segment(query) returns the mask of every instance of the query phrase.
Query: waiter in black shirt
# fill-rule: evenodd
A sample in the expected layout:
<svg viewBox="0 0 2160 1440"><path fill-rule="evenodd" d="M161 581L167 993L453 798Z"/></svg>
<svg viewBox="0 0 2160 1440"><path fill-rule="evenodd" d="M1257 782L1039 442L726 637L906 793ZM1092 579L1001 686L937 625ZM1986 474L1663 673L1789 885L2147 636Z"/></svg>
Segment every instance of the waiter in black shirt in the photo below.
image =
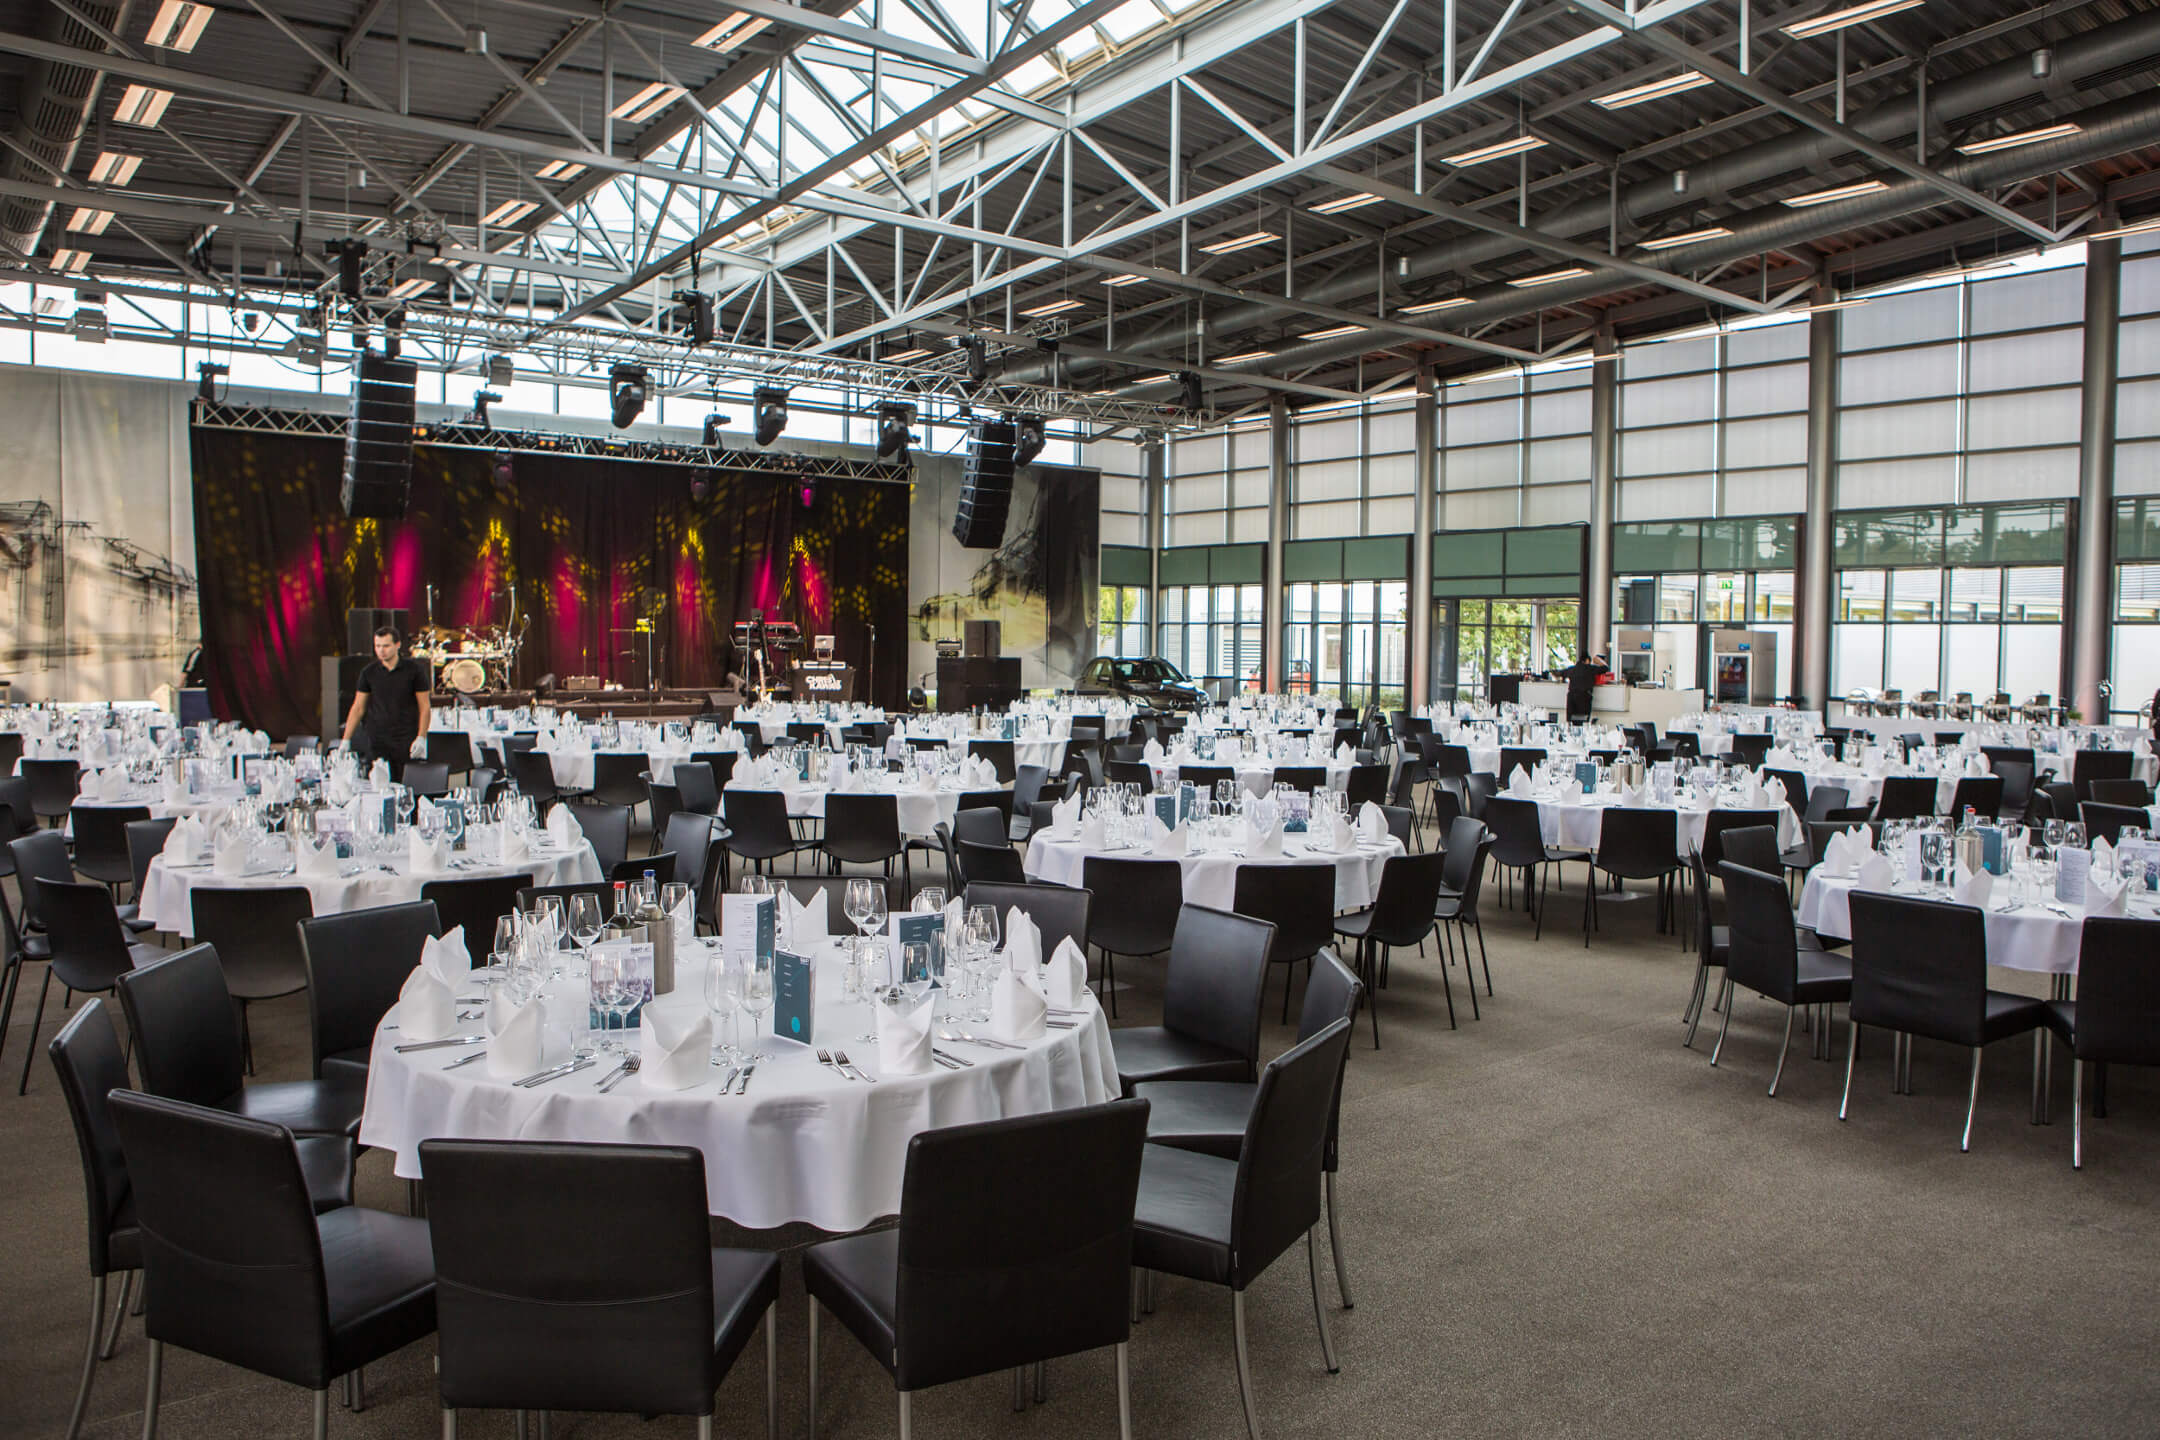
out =
<svg viewBox="0 0 2160 1440"><path fill-rule="evenodd" d="M365 760L386 759L393 779L401 781L404 761L428 727L430 712L429 687L424 668L417 659L402 655L399 637L394 629L385 625L373 632L374 661L364 668L357 682L355 699L344 725L342 739ZM365 720L365 733L356 746L353 739Z"/></svg>
<svg viewBox="0 0 2160 1440"><path fill-rule="evenodd" d="M1573 722L1587 721L1592 709L1592 692L1602 677L1610 673L1609 667L1599 659L1593 659L1588 653L1581 653L1577 664L1560 672L1567 685L1566 708L1568 721Z"/></svg>

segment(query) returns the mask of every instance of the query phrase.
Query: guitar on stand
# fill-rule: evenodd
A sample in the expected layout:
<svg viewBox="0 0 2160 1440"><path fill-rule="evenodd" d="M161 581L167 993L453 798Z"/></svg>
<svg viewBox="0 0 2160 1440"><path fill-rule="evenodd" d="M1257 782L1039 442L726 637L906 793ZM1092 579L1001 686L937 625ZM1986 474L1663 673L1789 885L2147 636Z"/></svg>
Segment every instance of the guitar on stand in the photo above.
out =
<svg viewBox="0 0 2160 1440"><path fill-rule="evenodd" d="M775 667L767 651L780 651L783 655L801 650L804 642L799 626L787 621L765 622L762 610L754 610L749 621L736 623L730 632L733 643L745 654L745 684L753 704L792 695L792 687L786 682L787 664L784 658Z"/></svg>

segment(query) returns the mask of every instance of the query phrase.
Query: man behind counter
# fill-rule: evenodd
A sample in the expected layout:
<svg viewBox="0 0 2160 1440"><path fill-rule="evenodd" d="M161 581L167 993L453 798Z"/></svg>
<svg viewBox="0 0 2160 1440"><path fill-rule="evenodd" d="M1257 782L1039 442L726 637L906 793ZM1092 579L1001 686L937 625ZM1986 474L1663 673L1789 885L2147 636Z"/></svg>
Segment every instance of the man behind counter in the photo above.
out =
<svg viewBox="0 0 2160 1440"><path fill-rule="evenodd" d="M376 628L373 639L374 660L364 668L357 682L355 699L344 724L342 738L366 763L378 758L386 760L393 780L401 781L406 755L417 751L430 719L429 685L424 667L417 659L402 655L399 636L391 626ZM362 733L356 744L355 731Z"/></svg>
<svg viewBox="0 0 2160 1440"><path fill-rule="evenodd" d="M1581 653L1576 664L1561 671L1559 677L1565 681L1567 688L1566 711L1570 723L1587 720L1592 710L1592 692L1603 677L1611 673L1602 656L1594 658L1587 653Z"/></svg>

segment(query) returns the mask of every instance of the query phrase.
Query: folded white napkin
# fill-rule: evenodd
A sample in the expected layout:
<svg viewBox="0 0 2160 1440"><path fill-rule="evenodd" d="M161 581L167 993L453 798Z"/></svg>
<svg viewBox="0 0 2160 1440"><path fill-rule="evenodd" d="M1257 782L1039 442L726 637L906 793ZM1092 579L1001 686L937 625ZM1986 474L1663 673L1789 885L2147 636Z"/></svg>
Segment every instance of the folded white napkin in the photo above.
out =
<svg viewBox="0 0 2160 1440"><path fill-rule="evenodd" d="M1641 786L1623 786L1620 791L1620 804L1626 808L1646 808L1650 803L1651 798L1648 785Z"/></svg>
<svg viewBox="0 0 2160 1440"><path fill-rule="evenodd" d="M1009 909L1005 922L1005 947L1003 953L1004 969L1031 977L1043 964L1041 935L1037 926L1018 906Z"/></svg>
<svg viewBox="0 0 2160 1440"><path fill-rule="evenodd" d="M2096 837L2090 842L2091 872L2112 877L2117 875L2117 858L2115 847L2104 837Z"/></svg>
<svg viewBox="0 0 2160 1440"><path fill-rule="evenodd" d="M573 847L581 837L581 829L565 804L557 804L549 813L545 827L549 839L556 847Z"/></svg>
<svg viewBox="0 0 2160 1440"><path fill-rule="evenodd" d="M932 1024L935 1002L927 996L918 1001L900 1000L895 1003L882 1001L875 1005L879 1068L881 1076L908 1076L928 1074L932 1068Z"/></svg>
<svg viewBox="0 0 2160 1440"><path fill-rule="evenodd" d="M1086 959L1070 936L1062 938L1049 963L1044 976L1045 988L1050 1004L1062 1009L1083 1009L1089 996Z"/></svg>
<svg viewBox="0 0 2160 1440"><path fill-rule="evenodd" d="M1276 825L1269 825L1259 833L1257 840L1249 849L1249 854L1257 858L1278 857L1283 854L1284 839L1281 827Z"/></svg>
<svg viewBox="0 0 2160 1440"><path fill-rule="evenodd" d="M683 948L695 941L696 927L693 895L685 894L670 913L670 921L674 946L678 955L683 954Z"/></svg>
<svg viewBox="0 0 2160 1440"><path fill-rule="evenodd" d="M1105 847L1107 843L1105 824L1101 816L1094 816L1086 820L1081 826L1079 840L1084 849L1099 850Z"/></svg>
<svg viewBox="0 0 2160 1440"><path fill-rule="evenodd" d="M1570 779L1562 787L1561 796L1564 801L1575 802L1582 800L1584 793L1580 780Z"/></svg>
<svg viewBox="0 0 2160 1440"><path fill-rule="evenodd" d="M1889 859L1878 852L1870 854L1859 866L1856 879L1856 889L1887 894L1892 889L1894 874Z"/></svg>
<svg viewBox="0 0 2160 1440"><path fill-rule="evenodd" d="M1962 863L1957 866L1952 890L1953 898L1956 903L1985 909L1990 895L1994 877L1984 868L1976 873L1968 870Z"/></svg>
<svg viewBox="0 0 2160 1440"><path fill-rule="evenodd" d="M1863 858L1867 847L1867 842L1863 835L1856 848L1852 831L1833 832L1824 846L1821 867L1827 877L1843 877L1851 874Z"/></svg>
<svg viewBox="0 0 2160 1440"><path fill-rule="evenodd" d="M160 796L166 806L176 808L185 802L187 796L186 783L167 774L160 782Z"/></svg>
<svg viewBox="0 0 2160 1440"><path fill-rule="evenodd" d="M689 1003L649 1003L641 1013L640 1080L646 1088L672 1091L688 1089L711 1076L712 1019L702 1006Z"/></svg>
<svg viewBox="0 0 2160 1440"><path fill-rule="evenodd" d="M405 1041L422 1042L447 1038L456 1028L455 993L464 984L471 965L463 944L462 926L440 939L430 937L424 941L419 961L401 989L398 1011L399 1032Z"/></svg>
<svg viewBox="0 0 2160 1440"><path fill-rule="evenodd" d="M377 758L369 769L369 787L378 791L386 791L392 783L389 766L386 759Z"/></svg>
<svg viewBox="0 0 2160 1440"><path fill-rule="evenodd" d="M938 788L937 776L933 771L926 769L918 774L915 784L915 790L924 793L934 793Z"/></svg>
<svg viewBox="0 0 2160 1440"><path fill-rule="evenodd" d="M245 836L236 836L216 846L213 864L214 873L221 878L231 878L243 875L247 869L249 847Z"/></svg>
<svg viewBox="0 0 2160 1440"><path fill-rule="evenodd" d="M1780 779L1773 777L1762 785L1763 802L1767 805L1773 807L1786 804L1787 800L1786 788Z"/></svg>
<svg viewBox="0 0 2160 1440"><path fill-rule="evenodd" d="M1360 842L1376 845L1383 844L1389 837L1387 819L1380 806L1368 800L1361 805L1357 818L1357 837Z"/></svg>
<svg viewBox="0 0 2160 1440"><path fill-rule="evenodd" d="M1163 831L1155 840L1154 853L1160 856L1173 858L1185 856L1189 850L1189 833L1186 823L1181 823L1173 829ZM1157 820L1153 823L1159 828L1161 822Z"/></svg>
<svg viewBox="0 0 2160 1440"><path fill-rule="evenodd" d="M1083 797L1076 793L1054 803L1052 811L1052 831L1061 836L1070 836L1077 826L1081 815Z"/></svg>
<svg viewBox="0 0 2160 1440"><path fill-rule="evenodd" d="M810 955L812 946L824 944L828 938L827 908L822 892L811 902L805 903L783 887L780 897L781 916L787 928L790 949L799 954Z"/></svg>
<svg viewBox="0 0 2160 1440"><path fill-rule="evenodd" d="M502 863L506 865L522 865L530 859L530 847L522 826L504 822L499 833L499 852Z"/></svg>
<svg viewBox="0 0 2160 1440"><path fill-rule="evenodd" d="M1527 798L1531 795L1532 785L1531 778L1525 768L1518 764L1510 774L1507 784L1509 796L1516 798Z"/></svg>
<svg viewBox="0 0 2160 1440"><path fill-rule="evenodd" d="M295 843L295 872L297 876L310 879L333 878L338 875L339 863L334 840L320 841L301 839Z"/></svg>
<svg viewBox="0 0 2160 1440"><path fill-rule="evenodd" d="M1357 831L1347 819L1333 818L1321 827L1326 833L1330 850L1335 853L1348 853L1354 850L1357 844Z"/></svg>
<svg viewBox="0 0 2160 1440"><path fill-rule="evenodd" d="M550 1061L544 996L535 996L521 1005L491 1002L488 1016L487 1069L496 1078L518 1078L545 1068Z"/></svg>
<svg viewBox="0 0 2160 1440"><path fill-rule="evenodd" d="M1355 753L1350 744L1344 743L1336 747L1334 755L1336 762L1346 765L1354 763Z"/></svg>
<svg viewBox="0 0 2160 1440"><path fill-rule="evenodd" d="M1159 815L1151 814L1146 818L1146 824L1148 840L1151 845L1160 845L1170 833L1171 827L1165 824Z"/></svg>
<svg viewBox="0 0 2160 1440"><path fill-rule="evenodd" d="M990 1027L993 1038L1009 1043L1025 1044L1040 1039L1046 1032L1046 1001L1014 971L1008 969L1001 973L993 990Z"/></svg>
<svg viewBox="0 0 2160 1440"><path fill-rule="evenodd" d="M206 840L203 823L196 816L184 816L175 823L161 852L169 864L188 865L199 863Z"/></svg>
<svg viewBox="0 0 2160 1440"><path fill-rule="evenodd" d="M2096 868L2086 879L2085 915L2090 916L2123 916L2127 914L2129 886L2112 875L2105 875Z"/></svg>
<svg viewBox="0 0 2160 1440"><path fill-rule="evenodd" d="M419 875L438 873L447 867L448 842L442 838L430 839L415 828L409 832L408 855L408 874Z"/></svg>

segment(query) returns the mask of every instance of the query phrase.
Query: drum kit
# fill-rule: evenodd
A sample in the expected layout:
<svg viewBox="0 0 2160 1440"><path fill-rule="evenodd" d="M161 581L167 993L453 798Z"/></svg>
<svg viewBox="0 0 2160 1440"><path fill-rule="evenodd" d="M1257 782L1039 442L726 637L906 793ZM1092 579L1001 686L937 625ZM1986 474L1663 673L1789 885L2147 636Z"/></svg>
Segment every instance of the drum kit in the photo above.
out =
<svg viewBox="0 0 2160 1440"><path fill-rule="evenodd" d="M454 628L430 625L413 636L412 653L431 662L439 684L461 694L474 694L490 688L509 689L522 634L503 626Z"/></svg>

